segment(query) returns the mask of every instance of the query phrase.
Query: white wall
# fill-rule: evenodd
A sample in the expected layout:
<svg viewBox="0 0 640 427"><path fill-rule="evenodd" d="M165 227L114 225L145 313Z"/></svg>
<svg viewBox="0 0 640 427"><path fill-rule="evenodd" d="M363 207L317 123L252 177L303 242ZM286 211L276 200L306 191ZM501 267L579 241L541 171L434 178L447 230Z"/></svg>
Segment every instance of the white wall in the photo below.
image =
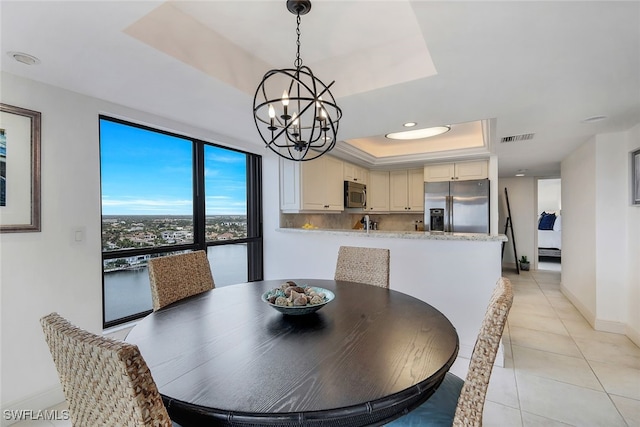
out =
<svg viewBox="0 0 640 427"><path fill-rule="evenodd" d="M341 245L386 248L390 250L390 288L415 297L432 305L444 314L456 328L460 342L459 357L470 358L490 297L501 274L500 263L500 242L455 241L388 238L378 235L367 236L363 233L355 236L322 232L303 232L290 230L278 232L265 242L265 274L267 278L284 280L302 278L332 279L334 275L338 250ZM311 238L314 244L308 244Z"/></svg>
<svg viewBox="0 0 640 427"><path fill-rule="evenodd" d="M640 246L640 205L632 205L628 204L626 208L628 241L627 256L628 288L627 309L628 317L626 334L640 346L640 309L640 274ZM628 132L627 137L627 151L631 152L640 148L640 123ZM628 194L631 194L631 190L630 185Z"/></svg>
<svg viewBox="0 0 640 427"><path fill-rule="evenodd" d="M596 240L595 231L596 217L594 207L596 203L595 140L592 140L579 148L562 161L561 166L563 219L562 228L563 256L562 283L564 292L572 301L592 325L595 323L596 307Z"/></svg>
<svg viewBox="0 0 640 427"><path fill-rule="evenodd" d="M626 301L628 293L627 277L628 254L627 250L629 236L626 211L629 204L629 155L627 150L625 133L596 135L595 145L596 167L596 203L595 207L596 259L596 329L625 333L624 325L628 316Z"/></svg>
<svg viewBox="0 0 640 427"><path fill-rule="evenodd" d="M537 182L538 187L537 198L537 213L540 214L543 212L555 212L556 214L560 214L561 206L561 181L559 178L551 179L546 179L540 178Z"/></svg>
<svg viewBox="0 0 640 427"><path fill-rule="evenodd" d="M0 234L1 324L1 391L0 400L3 409L42 409L63 400L56 372L39 324L39 318L55 310L80 327L96 332L102 332L102 296L99 152L98 115L102 113L138 122L261 154L266 153L262 146L235 141L231 138L155 116L7 74L1 72L2 103L42 112L41 163L42 193L42 232ZM265 239L269 239L269 231L275 229L277 220L277 160L263 157L265 196ZM86 231L82 243L72 240L72 231L79 227Z"/></svg>
<svg viewBox="0 0 640 427"><path fill-rule="evenodd" d="M505 188L507 188L509 203L518 259L525 254L532 263L536 260L535 233L537 226L535 183L534 177L515 177L511 178L500 178L498 183L499 203L499 233L504 233L507 216L507 206L505 196ZM503 259L503 265L515 268L515 259L513 251L513 245L510 228L506 234L510 241L506 243Z"/></svg>
<svg viewBox="0 0 640 427"><path fill-rule="evenodd" d="M630 152L640 147L640 124L627 132L597 135L567 157L561 164L562 173L563 253L562 290L597 330L624 333L640 346L640 317L637 310L640 305L640 276L638 264L640 257L640 206L631 206L630 199L631 189Z"/></svg>

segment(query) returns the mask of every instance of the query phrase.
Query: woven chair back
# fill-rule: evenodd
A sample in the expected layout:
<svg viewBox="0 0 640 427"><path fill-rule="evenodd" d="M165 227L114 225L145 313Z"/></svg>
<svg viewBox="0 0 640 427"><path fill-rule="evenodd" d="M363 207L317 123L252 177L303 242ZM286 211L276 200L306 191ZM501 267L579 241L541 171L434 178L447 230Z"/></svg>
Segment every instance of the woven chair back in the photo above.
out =
<svg viewBox="0 0 640 427"><path fill-rule="evenodd" d="M145 426L168 427L172 425L171 421L146 363L138 350L137 346L96 335L78 328L56 313L51 313L41 319L41 324L56 367L69 408L72 425L82 427L120 426L125 427L141 427Z"/></svg>
<svg viewBox="0 0 640 427"><path fill-rule="evenodd" d="M508 314L513 301L513 292L511 282L505 277L499 279L488 306L471 358L467 375L459 397L453 423L454 427L467 426L481 426L483 409L490 377Z"/></svg>
<svg viewBox="0 0 640 427"><path fill-rule="evenodd" d="M336 269L334 279L338 280L364 283L385 288L389 288L389 273L390 253L389 249L345 246L341 246L338 253Z"/></svg>
<svg viewBox="0 0 640 427"><path fill-rule="evenodd" d="M206 252L200 251L149 259L148 268L151 290L154 311L179 300L213 289L215 285Z"/></svg>

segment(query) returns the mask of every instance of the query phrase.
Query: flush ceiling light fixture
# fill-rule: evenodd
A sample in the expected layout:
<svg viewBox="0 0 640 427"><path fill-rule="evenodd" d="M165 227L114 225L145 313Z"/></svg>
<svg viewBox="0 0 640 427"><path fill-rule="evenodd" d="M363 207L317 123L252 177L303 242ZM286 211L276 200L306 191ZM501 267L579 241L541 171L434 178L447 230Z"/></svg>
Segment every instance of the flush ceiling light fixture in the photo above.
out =
<svg viewBox="0 0 640 427"><path fill-rule="evenodd" d="M596 115L598 116L594 116L586 118L581 121L584 123L590 123L602 121L608 118L604 115Z"/></svg>
<svg viewBox="0 0 640 427"><path fill-rule="evenodd" d="M6 53L15 60L26 65L36 65L40 63L40 60L36 57L32 55L26 53L13 51L10 51Z"/></svg>
<svg viewBox="0 0 640 427"><path fill-rule="evenodd" d="M297 16L297 51L293 69L272 69L265 74L255 93L253 107L254 120L259 133L266 146L283 158L295 161L307 161L317 158L333 149L336 142L339 121L343 113L336 103L330 88L336 81L326 85L314 75L310 68L302 65L300 54L300 16L309 12L312 3L308 0L288 0L286 3L288 11Z"/></svg>
<svg viewBox="0 0 640 427"><path fill-rule="evenodd" d="M389 139L400 140L410 140L421 139L435 136L443 134L449 131L452 128L449 126L438 126L436 127L426 128L407 131L398 132L386 134L385 137Z"/></svg>

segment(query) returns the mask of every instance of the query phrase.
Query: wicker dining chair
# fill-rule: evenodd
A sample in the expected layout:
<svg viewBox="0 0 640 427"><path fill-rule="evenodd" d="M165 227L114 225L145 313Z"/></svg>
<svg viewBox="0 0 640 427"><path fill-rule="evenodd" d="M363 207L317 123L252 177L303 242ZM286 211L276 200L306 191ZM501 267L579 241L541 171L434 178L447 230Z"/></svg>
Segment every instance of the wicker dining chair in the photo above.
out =
<svg viewBox="0 0 640 427"><path fill-rule="evenodd" d="M389 273L390 253L389 249L345 246L340 246L338 253L337 262L334 279L339 280L364 283L385 288L389 288Z"/></svg>
<svg viewBox="0 0 640 427"><path fill-rule="evenodd" d="M149 259L148 270L152 295L153 309L155 311L181 299L213 289L215 285L206 252L201 250L192 252Z"/></svg>
<svg viewBox="0 0 640 427"><path fill-rule="evenodd" d="M427 401L417 408L387 425L392 427L411 426L431 426L478 427L482 425L482 417L486 394L493 366L508 314L513 301L513 292L511 282L505 277L499 279L490 301L475 344L470 361L468 372L464 381L451 373L447 373L445 379L438 389Z"/></svg>
<svg viewBox="0 0 640 427"><path fill-rule="evenodd" d="M171 421L146 363L139 351L137 346L91 333L75 326L56 313L51 313L40 320L46 340L52 355L69 408L70 417L73 426L111 427L115 426L130 427L140 427L149 426L158 427L179 426Z"/></svg>

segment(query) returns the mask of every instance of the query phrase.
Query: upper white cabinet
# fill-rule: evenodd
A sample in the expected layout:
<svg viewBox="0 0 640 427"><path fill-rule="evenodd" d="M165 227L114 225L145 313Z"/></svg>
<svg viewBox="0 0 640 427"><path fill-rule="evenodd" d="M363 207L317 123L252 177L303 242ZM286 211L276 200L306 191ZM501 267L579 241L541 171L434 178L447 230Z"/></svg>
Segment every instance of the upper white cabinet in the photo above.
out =
<svg viewBox="0 0 640 427"><path fill-rule="evenodd" d="M326 155L314 160L305 162L296 162L280 159L280 199L282 211L291 213L305 211L342 211L344 207L343 161Z"/></svg>
<svg viewBox="0 0 640 427"><path fill-rule="evenodd" d="M484 160L476 161L453 163L426 165L424 168L424 181L427 182L450 181L455 180L471 180L488 178L488 162Z"/></svg>
<svg viewBox="0 0 640 427"><path fill-rule="evenodd" d="M369 173L368 169L346 162L344 162L344 180L347 181L356 182L364 184L368 184Z"/></svg>
<svg viewBox="0 0 640 427"><path fill-rule="evenodd" d="M367 186L367 212L389 212L389 196L390 192L389 185L390 187L389 172L387 171L369 171L369 183Z"/></svg>
<svg viewBox="0 0 640 427"><path fill-rule="evenodd" d="M422 169L412 169L408 170L389 171L389 210L393 212L424 212L424 178Z"/></svg>

